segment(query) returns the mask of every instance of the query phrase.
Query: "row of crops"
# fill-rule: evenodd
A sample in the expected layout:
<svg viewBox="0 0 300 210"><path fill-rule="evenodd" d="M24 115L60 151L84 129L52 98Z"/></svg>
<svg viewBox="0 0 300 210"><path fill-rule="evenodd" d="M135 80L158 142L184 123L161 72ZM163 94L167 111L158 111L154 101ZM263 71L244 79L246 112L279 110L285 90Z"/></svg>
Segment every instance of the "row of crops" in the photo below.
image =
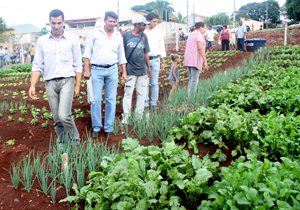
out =
<svg viewBox="0 0 300 210"><path fill-rule="evenodd" d="M265 65L258 65L241 79L230 83L220 88L210 96L207 107L202 107L182 119L180 124L171 129L162 149L154 146L145 147L139 145L137 140L128 138L121 143L125 152L116 156L105 158L100 162L100 172L90 172L88 184L79 189L77 184L72 185L77 195L68 197L62 201L76 202L75 209L79 207L80 201L84 200L87 209L185 209L185 207L203 209L300 209L300 195L299 132L298 101L300 68L293 66L282 67L277 65L280 61L281 55L289 48L291 55L297 54L299 48L293 47L275 47L271 53L273 60ZM197 154L197 143L216 144L220 149L212 158L208 155L201 159L194 155L190 157L188 152L173 141L187 139L190 148L194 148ZM228 167L223 167L218 169L219 163L211 160L217 158L222 162L227 157L220 151L223 147L232 149L233 155L241 155Z"/></svg>
<svg viewBox="0 0 300 210"><path fill-rule="evenodd" d="M62 169L61 153L55 145L50 145L49 154L33 152L25 156L19 163L13 164L10 171L13 186L17 189L21 183L28 192L35 181L39 182L42 191L55 202L55 196L58 185L63 185L66 191L67 197L59 202L72 202L74 209L81 209L84 205L86 209L225 209L298 209L300 205L300 172L298 130L298 86L297 75L300 70L294 66L277 65L284 62L293 64L299 53L299 47L276 47L271 52L267 50L251 56L250 60L237 69L218 73L212 79L199 81L198 92L187 97L187 88L178 88L172 101L165 100L163 106L167 111L159 110L150 114L150 119L144 118L136 122L133 117L128 124L133 126L131 132L129 127L124 127L126 137L132 132L140 138L151 133L163 140L163 146L140 146L138 140L129 138L122 141L123 153L118 153L119 149L107 147L105 143L101 144L95 143L89 138L76 150L69 148L66 152L69 158L67 170ZM196 155L190 156L189 152L175 143L187 140L189 148L198 153L198 144L217 145L218 149L212 156L207 155L201 159ZM227 157L222 151L228 148L232 150L232 155L239 157L228 167L219 167L219 162L225 161ZM187 114L190 107L196 108L195 112ZM116 122L115 128L122 125ZM175 109L181 105L181 110ZM89 176L86 182L87 171Z"/></svg>

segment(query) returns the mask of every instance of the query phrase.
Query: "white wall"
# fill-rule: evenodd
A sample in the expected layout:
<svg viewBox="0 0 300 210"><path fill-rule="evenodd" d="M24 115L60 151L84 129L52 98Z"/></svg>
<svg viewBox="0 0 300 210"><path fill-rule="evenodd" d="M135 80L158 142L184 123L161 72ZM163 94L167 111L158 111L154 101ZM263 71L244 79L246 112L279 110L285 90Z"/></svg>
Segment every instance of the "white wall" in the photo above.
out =
<svg viewBox="0 0 300 210"><path fill-rule="evenodd" d="M166 22L161 22L163 23L159 23L156 27L160 29L163 33L164 38L165 38L167 34L168 38L171 38L173 33L180 30L178 29L181 28L182 28L182 30L185 34L186 32L187 26L188 25L179 23L171 22L167 22L167 26L166 27Z"/></svg>

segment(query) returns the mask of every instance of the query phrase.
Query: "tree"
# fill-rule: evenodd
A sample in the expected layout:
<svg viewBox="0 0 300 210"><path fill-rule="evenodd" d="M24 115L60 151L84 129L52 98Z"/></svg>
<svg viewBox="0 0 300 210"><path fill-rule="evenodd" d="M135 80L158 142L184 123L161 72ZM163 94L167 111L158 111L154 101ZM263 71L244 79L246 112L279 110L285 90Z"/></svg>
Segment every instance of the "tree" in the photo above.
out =
<svg viewBox="0 0 300 210"><path fill-rule="evenodd" d="M178 12L176 15L175 19L174 20L175 22L182 23L186 23L185 19L187 18L185 16L184 18L181 12Z"/></svg>
<svg viewBox="0 0 300 210"><path fill-rule="evenodd" d="M286 4L286 10L288 18L294 21L295 22L300 20L300 0L287 0L285 6Z"/></svg>
<svg viewBox="0 0 300 210"><path fill-rule="evenodd" d="M155 12L159 17L159 21L157 22L161 22L162 20L163 15L163 11L166 10L169 12L169 15L172 15L175 11L173 7L172 8L172 3L169 2L165 0L157 0L144 4L146 5L138 5L131 7L131 10L140 12L144 12L146 13Z"/></svg>
<svg viewBox="0 0 300 210"><path fill-rule="evenodd" d="M6 24L3 18L1 16L0 19L0 34L4 33L6 30Z"/></svg>
<svg viewBox="0 0 300 210"><path fill-rule="evenodd" d="M217 14L210 17L208 17L205 19L205 23L208 25L229 25L230 23L230 19L226 12L219 12L221 13L217 13Z"/></svg>
<svg viewBox="0 0 300 210"><path fill-rule="evenodd" d="M278 23L280 20L280 8L278 2L274 0L267 0L267 1L259 3L255 2L251 3L249 3L241 7L238 11L236 17L238 19L242 18L251 19L259 21L262 19L265 20L269 20L274 23ZM266 17L266 7L268 1L268 17Z"/></svg>
<svg viewBox="0 0 300 210"><path fill-rule="evenodd" d="M47 27L44 27L40 30L42 31L37 32L35 35L35 39L38 39L39 37L44 35L48 33L50 31L45 28Z"/></svg>

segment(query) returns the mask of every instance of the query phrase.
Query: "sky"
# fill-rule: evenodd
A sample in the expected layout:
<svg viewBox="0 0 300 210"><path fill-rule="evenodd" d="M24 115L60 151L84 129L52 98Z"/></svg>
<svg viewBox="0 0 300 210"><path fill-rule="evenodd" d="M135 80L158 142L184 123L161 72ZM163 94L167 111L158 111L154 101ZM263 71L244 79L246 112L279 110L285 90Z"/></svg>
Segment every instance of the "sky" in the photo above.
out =
<svg viewBox="0 0 300 210"><path fill-rule="evenodd" d="M118 0L97 0L99 1L91 0L52 0L48 1L34 0L22 0L6 1L2 0L0 8L0 17L4 18L5 22L8 26L15 24L23 24L30 23L41 29L45 26L49 19L48 15L52 9L61 9L65 15L65 19L71 19L87 17L103 17L105 12L111 10L117 12L117 4ZM195 13L201 15L210 16L220 12L227 12L230 16L233 11L234 0L188 0L189 4L189 16L193 11L193 4ZM127 14L129 14L131 7L135 5L142 5L152 1L150 0L119 0L120 16ZM187 0L169 0L176 12L181 12L185 17L187 13ZM266 0L235 0L235 7L237 11L243 5L252 2L262 2ZM284 4L286 0L277 0L280 6Z"/></svg>

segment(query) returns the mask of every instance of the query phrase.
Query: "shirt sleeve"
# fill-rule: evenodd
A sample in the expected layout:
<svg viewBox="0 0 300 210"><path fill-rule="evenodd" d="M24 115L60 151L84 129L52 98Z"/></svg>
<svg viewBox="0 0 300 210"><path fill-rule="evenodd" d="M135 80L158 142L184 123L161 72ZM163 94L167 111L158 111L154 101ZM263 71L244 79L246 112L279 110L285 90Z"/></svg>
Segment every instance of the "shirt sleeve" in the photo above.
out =
<svg viewBox="0 0 300 210"><path fill-rule="evenodd" d="M142 35L144 36L144 40L145 44L144 53L145 54L149 53L150 51L148 40L147 35L146 34Z"/></svg>
<svg viewBox="0 0 300 210"><path fill-rule="evenodd" d="M93 33L91 33L86 45L84 54L83 55L84 58L87 58L91 60L91 59L93 52L93 38L94 40L93 35L94 31L91 32Z"/></svg>
<svg viewBox="0 0 300 210"><path fill-rule="evenodd" d="M35 51L35 56L34 60L32 64L32 71L40 71L42 74L45 66L44 61L44 54L43 49L40 38L37 43L36 52Z"/></svg>
<svg viewBox="0 0 300 210"><path fill-rule="evenodd" d="M73 42L72 45L73 61L73 68L75 72L82 73L82 59L81 54L80 43L78 39L77 40L77 36L76 38Z"/></svg>
<svg viewBox="0 0 300 210"><path fill-rule="evenodd" d="M200 34L197 38L197 42L203 42L201 43L205 44L205 41L203 35Z"/></svg>
<svg viewBox="0 0 300 210"><path fill-rule="evenodd" d="M124 44L122 35L120 35L120 42L118 47L118 51L119 65L125 64L127 63L125 55Z"/></svg>
<svg viewBox="0 0 300 210"><path fill-rule="evenodd" d="M162 58L166 57L166 54L165 45L162 32L160 32L160 57Z"/></svg>
<svg viewBox="0 0 300 210"><path fill-rule="evenodd" d="M246 27L244 24L244 32L247 32Z"/></svg>

